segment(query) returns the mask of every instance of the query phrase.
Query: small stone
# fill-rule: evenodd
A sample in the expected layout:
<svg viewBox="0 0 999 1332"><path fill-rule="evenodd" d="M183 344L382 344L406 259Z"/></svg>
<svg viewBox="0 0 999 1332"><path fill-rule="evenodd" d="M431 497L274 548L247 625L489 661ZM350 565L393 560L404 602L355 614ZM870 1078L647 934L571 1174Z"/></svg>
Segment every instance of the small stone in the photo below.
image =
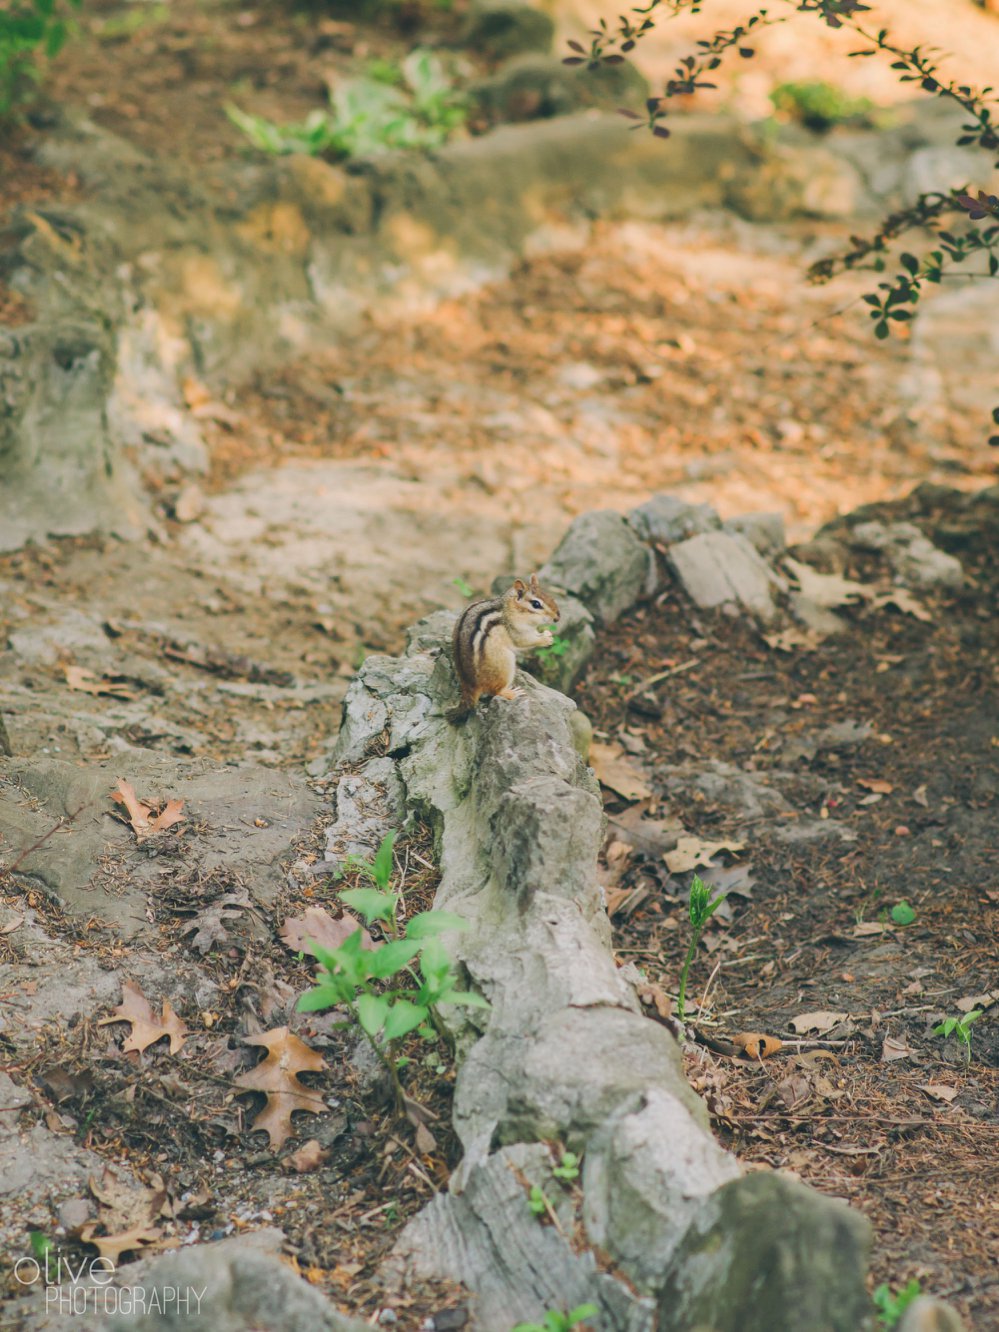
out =
<svg viewBox="0 0 999 1332"><path fill-rule="evenodd" d="M718 531L697 535L672 546L668 554L668 560L681 586L698 606L711 609L733 602L765 620L771 620L776 613L772 590L780 585L776 575L744 536Z"/></svg>
<svg viewBox="0 0 999 1332"><path fill-rule="evenodd" d="M542 583L565 589L578 597L593 616L606 623L613 622L642 596L654 589L654 567L651 553L620 514L607 510L585 513L575 520L551 557L538 575Z"/></svg>
<svg viewBox="0 0 999 1332"><path fill-rule="evenodd" d="M928 1296L920 1296L906 1309L901 1320L897 1326L897 1332L966 1332L966 1324L955 1310L941 1300Z"/></svg>
<svg viewBox="0 0 999 1332"><path fill-rule="evenodd" d="M643 539L669 545L693 536L721 529L721 520L713 508L706 504L691 504L675 496L663 493L655 495L648 501L630 512L628 516L629 523Z"/></svg>
<svg viewBox="0 0 999 1332"><path fill-rule="evenodd" d="M200 487L193 483L184 487L176 497L173 507L173 514L176 520L181 523L189 523L195 521L204 513L206 505L205 497Z"/></svg>
<svg viewBox="0 0 999 1332"><path fill-rule="evenodd" d="M86 1223L93 1214L93 1207L86 1198L79 1197L69 1199L60 1204L58 1208L58 1219L67 1231L74 1231Z"/></svg>
<svg viewBox="0 0 999 1332"><path fill-rule="evenodd" d="M541 10L518 0L476 0L468 14L462 36L464 45L495 59L501 59L529 52L549 53L553 46L555 27L553 19Z"/></svg>
<svg viewBox="0 0 999 1332"><path fill-rule="evenodd" d="M768 558L783 552L786 547L786 537L783 516L778 512L764 512L760 511L738 516L728 520L723 525L724 530L745 536L763 557Z"/></svg>

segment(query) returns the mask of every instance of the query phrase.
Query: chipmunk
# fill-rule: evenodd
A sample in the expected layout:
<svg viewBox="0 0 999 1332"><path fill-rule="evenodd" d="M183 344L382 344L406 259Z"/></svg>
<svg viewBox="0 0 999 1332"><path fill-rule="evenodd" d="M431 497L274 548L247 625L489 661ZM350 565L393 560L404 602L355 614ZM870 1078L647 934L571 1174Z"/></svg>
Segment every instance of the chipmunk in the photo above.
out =
<svg viewBox="0 0 999 1332"><path fill-rule="evenodd" d="M553 645L554 637L549 626L559 620L560 614L554 598L541 588L535 573L526 585L519 577L501 597L473 602L460 615L455 625L452 639L454 664L461 687L461 704L447 713L449 721L460 722L473 710L481 697L487 695L513 700L524 694L522 689L513 687L517 652Z"/></svg>

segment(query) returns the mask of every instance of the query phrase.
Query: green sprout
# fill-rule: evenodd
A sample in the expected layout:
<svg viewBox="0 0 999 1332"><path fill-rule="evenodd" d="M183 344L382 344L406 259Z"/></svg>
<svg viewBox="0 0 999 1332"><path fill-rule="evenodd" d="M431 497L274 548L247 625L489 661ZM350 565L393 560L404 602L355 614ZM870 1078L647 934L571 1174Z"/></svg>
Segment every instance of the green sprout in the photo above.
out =
<svg viewBox="0 0 999 1332"><path fill-rule="evenodd" d="M933 1034L942 1036L946 1038L954 1034L964 1047L966 1063L970 1063L971 1051L971 1035L970 1028L983 1014L984 1010L975 1009L959 1017L949 1017L933 1028Z"/></svg>
<svg viewBox="0 0 999 1332"><path fill-rule="evenodd" d="M540 1323L526 1322L517 1324L512 1332L570 1332L586 1319L595 1315L598 1311L594 1304L586 1303L566 1312L558 1310L548 1310Z"/></svg>
<svg viewBox="0 0 999 1332"><path fill-rule="evenodd" d="M709 889L695 872L690 891L689 914L691 929L691 935L680 977L677 1004L677 1015L682 1025L686 1019L686 1012L685 1008L688 973L702 933L712 915L719 907L724 899L724 894L719 895L712 901Z"/></svg>
<svg viewBox="0 0 999 1332"><path fill-rule="evenodd" d="M880 1326L884 1328L892 1328L899 1322L904 1311L921 1293L921 1286L918 1279L913 1278L899 1290L892 1292L887 1283L883 1283L874 1290L872 1296Z"/></svg>

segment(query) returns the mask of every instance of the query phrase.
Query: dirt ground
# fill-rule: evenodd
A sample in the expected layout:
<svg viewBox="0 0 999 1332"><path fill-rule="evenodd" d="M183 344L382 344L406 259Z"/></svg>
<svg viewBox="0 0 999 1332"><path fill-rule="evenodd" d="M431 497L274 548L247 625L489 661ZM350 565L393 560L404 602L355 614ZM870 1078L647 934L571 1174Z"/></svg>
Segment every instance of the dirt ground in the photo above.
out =
<svg viewBox="0 0 999 1332"><path fill-rule="evenodd" d="M874 1226L874 1276L896 1289L916 1277L924 1290L953 1300L976 1330L999 1324L997 1153L999 1142L999 882L997 878L996 806L999 799L996 512L989 527L958 523L930 499L871 511L914 520L961 559L971 578L967 592L926 600L932 616L925 623L889 608L851 616L848 631L811 652L776 652L745 623L697 613L672 589L601 635L595 664L577 694L603 743L621 748L652 788L648 797L627 803L606 789L611 819L610 883L619 958L639 964L650 984L674 994L688 939L685 897L691 874L670 874L656 843L679 822L704 843L742 846L716 852L704 876L732 895L714 917L693 965L688 1004L701 1037L716 1044L687 1052L690 1080L705 1094L721 1139L745 1161L786 1171L862 1209ZM746 1031L785 1039L784 1049L765 1060L715 1052ZM985 1013L971 1029L970 1060L956 1041L932 1034L938 1022L977 1007ZM858 555L846 573L872 582L877 572L870 559ZM913 908L911 924L897 924L890 913L903 901ZM641 681L661 672L673 677L644 689Z"/></svg>
<svg viewBox="0 0 999 1332"><path fill-rule="evenodd" d="M505 281L401 324L370 318L362 336L277 372L224 386L224 409L201 418L213 460L185 522L175 515L188 478L159 478L158 526L145 541L62 540L0 558L0 703L15 753L99 761L134 748L322 774L347 682L366 650L399 648L403 627L423 612L461 603L455 577L483 589L499 571L538 564L575 514L594 507L628 508L658 489L715 505L725 517L758 508L781 511L795 539L861 503L898 498L927 478L973 491L994 478L986 425L946 391L957 368L991 387L995 367L940 342L919 353L903 338L875 344L859 304L860 283L809 290L802 271L833 234L811 225L780 229L703 216L675 226L603 225L580 253L531 258ZM855 620L835 648L781 655L740 624L696 616L671 593L606 634L578 698L598 727L654 776L643 810L608 798L614 819L677 820L701 837L738 833L752 878L708 932L693 972L695 1000L718 963L697 1027L714 1039L752 1028L793 1038L789 1019L814 1009L847 1014L825 1035L830 1061L789 1045L769 1061L744 1063L702 1047L690 1055L691 1078L707 1096L723 1139L746 1161L783 1168L865 1209L876 1227L875 1275L952 1297L978 1331L995 1325L997 1043L994 1005L973 1029L971 1061L927 1029L963 999L996 990L995 870L995 553L958 531L947 538L976 580L965 595L936 603L931 625L884 610ZM443 1182L455 1160L447 1128L448 1077L427 1065L417 1084L436 1113L437 1150L422 1154L348 1062L341 1036L308 1028L331 1070L312 1080L341 1103L323 1121L324 1171L300 1175L247 1130L248 1104L233 1099L230 1079L254 1060L236 1041L303 989L309 971L275 936L279 919L316 901L323 885L289 894L264 923L233 926L227 947L197 956L185 931L196 913L239 885L190 876L164 904L154 927L192 989L207 983L218 998L179 1072L162 1050L124 1057L121 1026L52 1030L30 1064L9 1071L34 1080L39 1117L170 1196L174 1231L215 1237L276 1219L290 1235L289 1258L342 1305L370 1317L383 1299L371 1276L403 1220ZM298 117L322 99L325 75L404 48L406 34L287 10L178 0L169 6L87 6L84 36L53 66L51 92L152 151L179 152L201 171L244 147L220 109L228 97L265 114ZM673 994L684 945L683 906L645 827L643 845L615 864L619 954ZM668 767L712 759L744 767L780 792L756 813L668 791ZM25 911L73 957L120 967L123 947L100 927L73 921L1 880L6 924ZM3 203L65 200L80 186L31 164L29 126L0 148ZM400 1327L462 1325L460 1296L438 1290L397 1311ZM871 737L855 747L787 750L797 736L852 721L871 723ZM798 843L776 837L781 818L803 813L838 832ZM919 406L927 365L943 378L932 413ZM675 678L625 701L641 679L695 661ZM917 915L905 928L881 917L904 897ZM0 290L0 321L31 317ZM8 961L23 962L17 929L0 937ZM433 873L420 871L416 905L430 898ZM994 21L968 6L970 30Z"/></svg>

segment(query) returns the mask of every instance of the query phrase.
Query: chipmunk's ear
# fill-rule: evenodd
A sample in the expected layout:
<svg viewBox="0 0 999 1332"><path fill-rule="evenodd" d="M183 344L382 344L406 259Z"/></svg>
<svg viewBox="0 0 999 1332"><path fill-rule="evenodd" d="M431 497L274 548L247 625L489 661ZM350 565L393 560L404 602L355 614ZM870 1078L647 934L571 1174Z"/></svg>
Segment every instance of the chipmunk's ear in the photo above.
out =
<svg viewBox="0 0 999 1332"><path fill-rule="evenodd" d="M526 586L522 580L518 578L514 582L512 586L514 591L515 591L518 599L523 599L526 591Z"/></svg>
<svg viewBox="0 0 999 1332"><path fill-rule="evenodd" d="M540 586L537 573L532 573L530 576L530 588L533 592L537 592L540 590Z"/></svg>

